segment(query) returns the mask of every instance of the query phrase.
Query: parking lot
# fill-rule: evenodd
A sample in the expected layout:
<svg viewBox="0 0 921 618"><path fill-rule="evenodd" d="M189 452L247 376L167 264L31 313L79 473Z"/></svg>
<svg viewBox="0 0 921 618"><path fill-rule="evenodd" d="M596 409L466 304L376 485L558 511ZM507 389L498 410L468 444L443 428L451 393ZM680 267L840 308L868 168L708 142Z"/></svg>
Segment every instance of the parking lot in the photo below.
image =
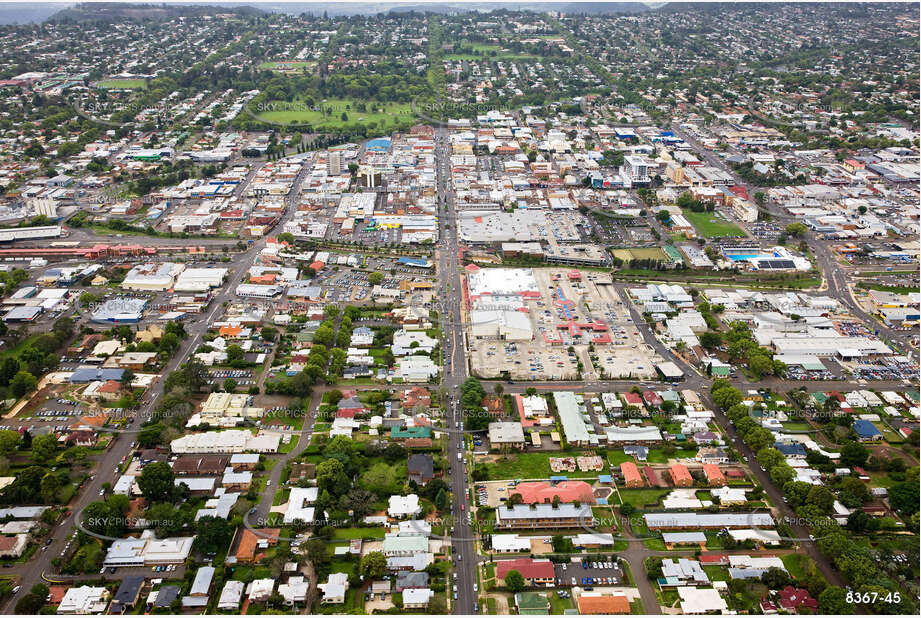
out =
<svg viewBox="0 0 921 618"><path fill-rule="evenodd" d="M655 376L655 353L646 345L623 300L611 283L609 275L590 271L581 272L581 281L568 279L571 269L532 269L541 298L525 300L534 336L530 341L502 341L494 339L475 339L468 330L468 341L473 371L484 378L497 378L506 370L512 380L562 380L579 378L579 362L584 376L594 373L593 363L608 377L651 378ZM570 322L576 324L603 323L609 328L606 332L590 332L580 329L572 330L563 326ZM610 342L592 342L596 335L608 335ZM591 361L588 352L591 343L597 360Z"/></svg>
<svg viewBox="0 0 921 618"><path fill-rule="evenodd" d="M228 378L236 380L238 386L243 386L255 384L252 370L220 369L218 370L209 370L209 384L215 384Z"/></svg>
<svg viewBox="0 0 921 618"><path fill-rule="evenodd" d="M555 565L555 573L558 585L565 586L578 586L583 588L597 586L618 586L624 583L623 571L617 566L616 556L608 554L599 554L598 556L588 557L582 556L577 562L564 563Z"/></svg>

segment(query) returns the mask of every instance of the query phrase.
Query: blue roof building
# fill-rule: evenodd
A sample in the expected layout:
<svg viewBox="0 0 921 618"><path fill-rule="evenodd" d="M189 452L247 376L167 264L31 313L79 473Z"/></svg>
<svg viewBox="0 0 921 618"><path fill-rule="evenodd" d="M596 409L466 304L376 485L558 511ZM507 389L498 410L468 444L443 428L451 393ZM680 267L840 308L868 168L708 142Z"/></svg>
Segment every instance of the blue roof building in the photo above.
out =
<svg viewBox="0 0 921 618"><path fill-rule="evenodd" d="M882 439L882 434L870 421L861 419L854 421L853 428L857 434L860 441L869 441Z"/></svg>
<svg viewBox="0 0 921 618"><path fill-rule="evenodd" d="M795 443L779 443L775 443L774 448L781 452L784 456L791 457L806 457L806 450L803 444L797 442Z"/></svg>
<svg viewBox="0 0 921 618"><path fill-rule="evenodd" d="M94 381L100 381L104 382L110 380L120 381L125 370L120 368L81 367L79 367L73 373L70 378L70 383L88 383Z"/></svg>

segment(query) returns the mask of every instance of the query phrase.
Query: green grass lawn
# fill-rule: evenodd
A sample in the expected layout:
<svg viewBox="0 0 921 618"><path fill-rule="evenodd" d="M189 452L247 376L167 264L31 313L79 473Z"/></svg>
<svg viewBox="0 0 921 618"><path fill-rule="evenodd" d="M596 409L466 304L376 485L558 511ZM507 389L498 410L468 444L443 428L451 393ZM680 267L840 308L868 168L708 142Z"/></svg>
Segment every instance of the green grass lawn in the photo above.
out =
<svg viewBox="0 0 921 618"><path fill-rule="evenodd" d="M668 489L628 489L620 488L619 491L620 496L625 504L630 504L642 510L647 505L658 504L664 496L672 490Z"/></svg>
<svg viewBox="0 0 921 618"><path fill-rule="evenodd" d="M707 238L728 236L735 237L742 237L746 235L738 226L717 216L713 213L703 212L699 213L686 209L681 212L697 230L700 235Z"/></svg>
<svg viewBox="0 0 921 618"><path fill-rule="evenodd" d="M279 453L282 454L290 453L296 447L300 437L296 435L292 435L288 443L281 443L279 447Z"/></svg>
<svg viewBox="0 0 921 618"><path fill-rule="evenodd" d="M536 453L522 453L511 454L506 458L486 465L490 480L541 479L547 479L552 474L549 464L549 457L556 457L575 456L575 453L553 452L540 452ZM572 478L581 477L592 477L598 473L592 472L577 472L566 474Z"/></svg>
<svg viewBox="0 0 921 618"><path fill-rule="evenodd" d="M782 423L783 428L788 431L795 432L803 432L811 430L812 428L807 422L803 421L788 421Z"/></svg>
<svg viewBox="0 0 921 618"><path fill-rule="evenodd" d="M571 598L562 599L554 592L548 593L548 598L550 605L550 613L553 615L562 615L566 610L575 608Z"/></svg>
<svg viewBox="0 0 921 618"><path fill-rule="evenodd" d="M254 107L249 108L250 112L263 121L279 124L309 124L318 129L340 129L347 125L358 124L368 126L374 123L375 130L386 131L413 120L414 116L410 103L368 103L369 110L362 113L355 109L356 101L345 99L328 99L324 101L318 101L312 106L303 101L297 100L292 102L274 101L263 104L262 108ZM370 111L372 104L377 111ZM322 111L332 109L328 114ZM346 113L346 119L341 118Z"/></svg>
<svg viewBox="0 0 921 618"><path fill-rule="evenodd" d="M146 89L146 82L142 79L110 79L97 82L97 88L106 89Z"/></svg>
<svg viewBox="0 0 921 618"><path fill-rule="evenodd" d="M786 569L795 579L800 580L805 576L804 562L810 559L806 556L801 554L792 553L781 556L781 559Z"/></svg>
<svg viewBox="0 0 921 618"><path fill-rule="evenodd" d="M26 348L31 347L32 343L41 335L37 333L23 339L13 346L3 349L0 353L0 360L5 359L8 357L14 357L18 359L19 357Z"/></svg>
<svg viewBox="0 0 921 618"><path fill-rule="evenodd" d="M729 575L728 571L725 567L718 565L703 565L703 569L710 579L712 581L729 581Z"/></svg>
<svg viewBox="0 0 921 618"><path fill-rule="evenodd" d="M258 68L264 70L270 70L283 71L287 70L308 68L316 65L316 61L266 61L259 65Z"/></svg>
<svg viewBox="0 0 921 618"><path fill-rule="evenodd" d="M666 463L670 459L691 458L695 457L697 453L697 449L691 449L677 448L674 453L670 455L665 453L662 449L650 449L647 458L647 463Z"/></svg>
<svg viewBox="0 0 921 618"><path fill-rule="evenodd" d="M881 432L885 440L891 444L902 444L904 440L901 435L890 429L886 424L880 422L874 424Z"/></svg>
<svg viewBox="0 0 921 618"><path fill-rule="evenodd" d="M354 527L350 528L337 528L333 530L333 539L345 539L349 540L354 539L383 539L385 535L385 528L381 527Z"/></svg>
<svg viewBox="0 0 921 618"><path fill-rule="evenodd" d="M621 450L609 450L607 454L607 458L610 466L618 466L622 463L629 462L634 462L634 458L632 455L628 455Z"/></svg>

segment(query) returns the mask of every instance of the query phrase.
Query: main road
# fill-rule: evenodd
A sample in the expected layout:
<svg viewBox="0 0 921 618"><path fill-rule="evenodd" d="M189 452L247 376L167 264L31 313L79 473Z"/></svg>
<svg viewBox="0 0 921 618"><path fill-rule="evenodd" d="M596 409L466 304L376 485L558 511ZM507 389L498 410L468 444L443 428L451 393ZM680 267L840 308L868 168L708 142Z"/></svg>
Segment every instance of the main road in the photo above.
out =
<svg viewBox="0 0 921 618"><path fill-rule="evenodd" d="M447 455L450 468L450 486L453 497L451 516L445 526L445 533L450 535L455 577L452 585L449 581L448 594L453 596L453 585L457 585L457 597L453 602L453 612L459 614L471 614L479 610L477 599L478 592L476 567L478 560L474 531L467 517L472 517L468 479L468 461L472 466L472 458L468 457L464 435L459 429L464 420L459 399L459 385L468 377L461 324L462 291L459 273L459 248L456 226L450 224L454 218L454 197L450 176L450 146L446 130L440 126L436 131L436 175L440 237L436 252L440 311L439 319L443 330L445 363L442 386L447 395L446 407Z"/></svg>

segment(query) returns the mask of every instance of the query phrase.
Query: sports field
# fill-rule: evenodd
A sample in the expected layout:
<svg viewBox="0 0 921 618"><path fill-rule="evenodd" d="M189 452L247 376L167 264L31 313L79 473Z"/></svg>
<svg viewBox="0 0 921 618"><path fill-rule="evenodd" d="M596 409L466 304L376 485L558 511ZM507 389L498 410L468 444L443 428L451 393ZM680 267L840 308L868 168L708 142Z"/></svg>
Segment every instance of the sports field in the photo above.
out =
<svg viewBox="0 0 921 618"><path fill-rule="evenodd" d="M106 89L144 89L146 86L145 80L141 79L114 79L110 80L104 80L96 83L97 88Z"/></svg>
<svg viewBox="0 0 921 618"><path fill-rule="evenodd" d="M700 212L694 212L688 209L684 209L682 213L692 224L700 235L707 238L720 237L744 237L745 233L736 225L721 218L714 213Z"/></svg>
<svg viewBox="0 0 921 618"><path fill-rule="evenodd" d="M264 70L271 70L283 72L295 72L300 73L302 69L312 67L316 65L316 61L267 61L259 65L258 68Z"/></svg>
<svg viewBox="0 0 921 618"><path fill-rule="evenodd" d="M649 248L630 248L614 249L612 252L613 255L627 263L635 259L640 260L645 259L656 260L664 262L670 262L670 259L663 249L655 247Z"/></svg>
<svg viewBox="0 0 921 618"><path fill-rule="evenodd" d="M478 43L474 43L470 46L478 54L464 53L447 54L444 60L460 61L495 60L507 61L524 60L535 60L537 56L525 53L517 53L509 51L502 52L500 45L495 45Z"/></svg>
<svg viewBox="0 0 921 618"><path fill-rule="evenodd" d="M366 111L360 112L355 109L356 101L343 99L330 99L310 105L298 99L292 102L274 101L249 107L250 113L261 120L277 124L309 124L315 128L338 129L348 125L360 124L378 129L388 129L413 120L414 116L410 103L367 103Z"/></svg>

